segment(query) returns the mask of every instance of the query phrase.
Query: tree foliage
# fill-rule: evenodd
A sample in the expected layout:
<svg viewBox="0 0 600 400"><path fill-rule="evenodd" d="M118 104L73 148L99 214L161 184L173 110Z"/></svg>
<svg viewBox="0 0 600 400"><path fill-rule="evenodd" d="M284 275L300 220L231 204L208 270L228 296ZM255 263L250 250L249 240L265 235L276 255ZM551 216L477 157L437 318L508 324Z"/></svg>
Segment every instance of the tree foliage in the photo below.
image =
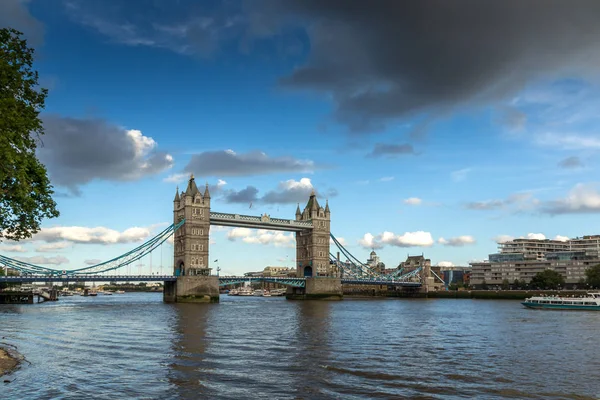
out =
<svg viewBox="0 0 600 400"><path fill-rule="evenodd" d="M39 115L44 106L47 90L38 87L38 72L32 69L34 49L28 47L25 39L21 39L21 33L11 28L1 28L0 33L0 238L15 240L30 237L40 229L40 224L43 218L53 218L59 215L52 197L53 191L44 165L40 163L36 156L35 151L44 131Z"/></svg>
<svg viewBox="0 0 600 400"><path fill-rule="evenodd" d="M553 270L547 270L537 273L531 280L530 285L535 288L546 289L556 289L560 286L564 286L564 280L563 276L559 273Z"/></svg>
<svg viewBox="0 0 600 400"><path fill-rule="evenodd" d="M585 271L586 279L586 283L591 287L596 288L600 288L600 263L599 265L593 266L589 268Z"/></svg>

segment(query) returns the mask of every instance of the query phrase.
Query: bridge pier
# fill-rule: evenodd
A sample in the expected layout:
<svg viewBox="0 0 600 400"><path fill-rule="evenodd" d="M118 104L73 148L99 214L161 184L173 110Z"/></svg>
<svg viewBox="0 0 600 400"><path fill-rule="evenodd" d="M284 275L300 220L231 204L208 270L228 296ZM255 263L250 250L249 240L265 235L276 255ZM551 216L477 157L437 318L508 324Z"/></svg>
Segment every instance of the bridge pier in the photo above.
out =
<svg viewBox="0 0 600 400"><path fill-rule="evenodd" d="M342 300L343 294L341 279L333 277L317 277L313 278L306 278L305 287L301 288L295 287L288 287L286 297L289 300Z"/></svg>
<svg viewBox="0 0 600 400"><path fill-rule="evenodd" d="M219 284L218 277L214 276L179 276L176 281L165 282L163 294L163 301L169 303L175 302L180 303L219 303Z"/></svg>

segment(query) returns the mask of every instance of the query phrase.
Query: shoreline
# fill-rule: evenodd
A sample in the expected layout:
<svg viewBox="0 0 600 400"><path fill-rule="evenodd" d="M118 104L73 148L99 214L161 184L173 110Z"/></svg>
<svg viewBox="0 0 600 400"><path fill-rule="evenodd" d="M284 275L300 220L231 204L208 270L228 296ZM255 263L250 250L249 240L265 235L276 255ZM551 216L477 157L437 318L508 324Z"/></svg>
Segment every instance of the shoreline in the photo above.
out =
<svg viewBox="0 0 600 400"><path fill-rule="evenodd" d="M21 360L18 354L15 354L15 351L0 347L0 377L7 375L15 371L20 366Z"/></svg>
<svg viewBox="0 0 600 400"><path fill-rule="evenodd" d="M443 291L424 293L409 293L398 291L385 291L364 290L358 291L344 292L344 298L353 298L360 299L373 298L371 299L382 298L413 299L462 299L485 300L522 300L535 295L545 295L570 296L578 297L586 294L588 291L583 290L579 291L573 290L486 290L479 290Z"/></svg>

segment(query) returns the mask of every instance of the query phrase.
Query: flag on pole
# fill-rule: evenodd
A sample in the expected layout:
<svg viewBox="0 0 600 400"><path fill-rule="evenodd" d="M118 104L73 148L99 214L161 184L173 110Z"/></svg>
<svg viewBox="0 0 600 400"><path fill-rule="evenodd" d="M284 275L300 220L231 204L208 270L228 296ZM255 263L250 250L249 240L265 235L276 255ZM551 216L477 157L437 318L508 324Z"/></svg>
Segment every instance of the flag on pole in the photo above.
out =
<svg viewBox="0 0 600 400"><path fill-rule="evenodd" d="M252 202L251 201L249 207L251 210L252 206Z"/></svg>
<svg viewBox="0 0 600 400"><path fill-rule="evenodd" d="M217 259L215 260L214 261L214 262L218 262L218 259Z"/></svg>

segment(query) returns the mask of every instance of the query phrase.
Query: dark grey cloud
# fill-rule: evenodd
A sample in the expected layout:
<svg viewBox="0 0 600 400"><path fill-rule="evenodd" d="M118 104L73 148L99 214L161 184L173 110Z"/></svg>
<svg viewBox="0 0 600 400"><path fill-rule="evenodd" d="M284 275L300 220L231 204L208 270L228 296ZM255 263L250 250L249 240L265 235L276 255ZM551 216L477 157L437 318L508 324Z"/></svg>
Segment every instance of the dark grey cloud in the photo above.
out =
<svg viewBox="0 0 600 400"><path fill-rule="evenodd" d="M266 192L263 196L259 196L259 190L253 186L248 186L244 189L238 191L234 190L229 190L225 191L223 197L226 202L231 203L237 203L248 204L252 202L263 204L283 204L302 203L307 201L312 191L315 190L318 197L323 201L323 198L331 198L338 195L338 191L333 188L326 189L321 193L314 188L309 178L303 178L298 181L292 179L280 182L276 189Z"/></svg>
<svg viewBox="0 0 600 400"><path fill-rule="evenodd" d="M30 13L28 9L29 0L2 0L0 3L0 28L10 27L22 32L27 40L29 45L36 47L43 43L44 28L41 22L34 18Z"/></svg>
<svg viewBox="0 0 600 400"><path fill-rule="evenodd" d="M506 209L516 212L522 211L534 208L539 205L539 201L533 197L532 193L528 192L523 192L519 193L516 193L509 196L505 199L496 199L481 201L469 202L464 205L465 208L471 210L484 211Z"/></svg>
<svg viewBox="0 0 600 400"><path fill-rule="evenodd" d="M240 191L230 190L224 195L224 200L228 203L240 203L247 204L251 202L255 202L257 199L257 195L259 190L253 186L248 186Z"/></svg>
<svg viewBox="0 0 600 400"><path fill-rule="evenodd" d="M311 172L317 168L323 166L317 166L313 161L307 160L300 160L290 157L278 157L272 158L260 151L255 151L243 154L238 154L231 150L223 151L210 151L194 154L187 165L184 170L191 173L198 172L205 176L218 176L222 177L231 176L246 176L264 174L288 172Z"/></svg>
<svg viewBox="0 0 600 400"><path fill-rule="evenodd" d="M569 169L578 168L583 167L583 163L579 157L575 156L571 156L561 160L558 164L558 166L562 168Z"/></svg>
<svg viewBox="0 0 600 400"><path fill-rule="evenodd" d="M507 127L512 130L519 130L524 128L527 121L527 115L519 109L512 107L499 107L499 122L503 125Z"/></svg>
<svg viewBox="0 0 600 400"><path fill-rule="evenodd" d="M376 143L371 153L368 154L368 157L380 157L384 156L391 157L395 157L400 155L415 154L413 146L409 144L396 144Z"/></svg>
<svg viewBox="0 0 600 400"><path fill-rule="evenodd" d="M285 18L307 27L311 45L309 61L279 81L283 87L321 91L330 95L335 104L334 118L356 132L382 131L390 120L422 113L428 115L445 112L462 105L500 100L520 89L530 79L561 72L595 72L600 56L600 3L596 0L567 1L561 0L509 0L494 2L483 2L479 0L429 0L365 2L361 0L299 0L282 2L268 1L255 3L279 19Z"/></svg>
<svg viewBox="0 0 600 400"><path fill-rule="evenodd" d="M143 136L140 131L123 129L98 119L79 119L62 117L54 115L43 115L45 134L42 138L44 144L39 147L37 152L40 159L47 167L53 184L68 188L73 193L79 193L79 187L95 179L120 181L133 180L158 173L172 166L173 160L168 153L156 151L157 143L151 138Z"/></svg>
<svg viewBox="0 0 600 400"><path fill-rule="evenodd" d="M597 183L579 183L573 187L567 195L560 199L544 202L540 204L540 212L551 215L572 214L585 214L600 213L600 185Z"/></svg>
<svg viewBox="0 0 600 400"><path fill-rule="evenodd" d="M494 210L503 208L507 203L505 200L485 200L487 201L470 202L465 205L465 208L472 210Z"/></svg>

